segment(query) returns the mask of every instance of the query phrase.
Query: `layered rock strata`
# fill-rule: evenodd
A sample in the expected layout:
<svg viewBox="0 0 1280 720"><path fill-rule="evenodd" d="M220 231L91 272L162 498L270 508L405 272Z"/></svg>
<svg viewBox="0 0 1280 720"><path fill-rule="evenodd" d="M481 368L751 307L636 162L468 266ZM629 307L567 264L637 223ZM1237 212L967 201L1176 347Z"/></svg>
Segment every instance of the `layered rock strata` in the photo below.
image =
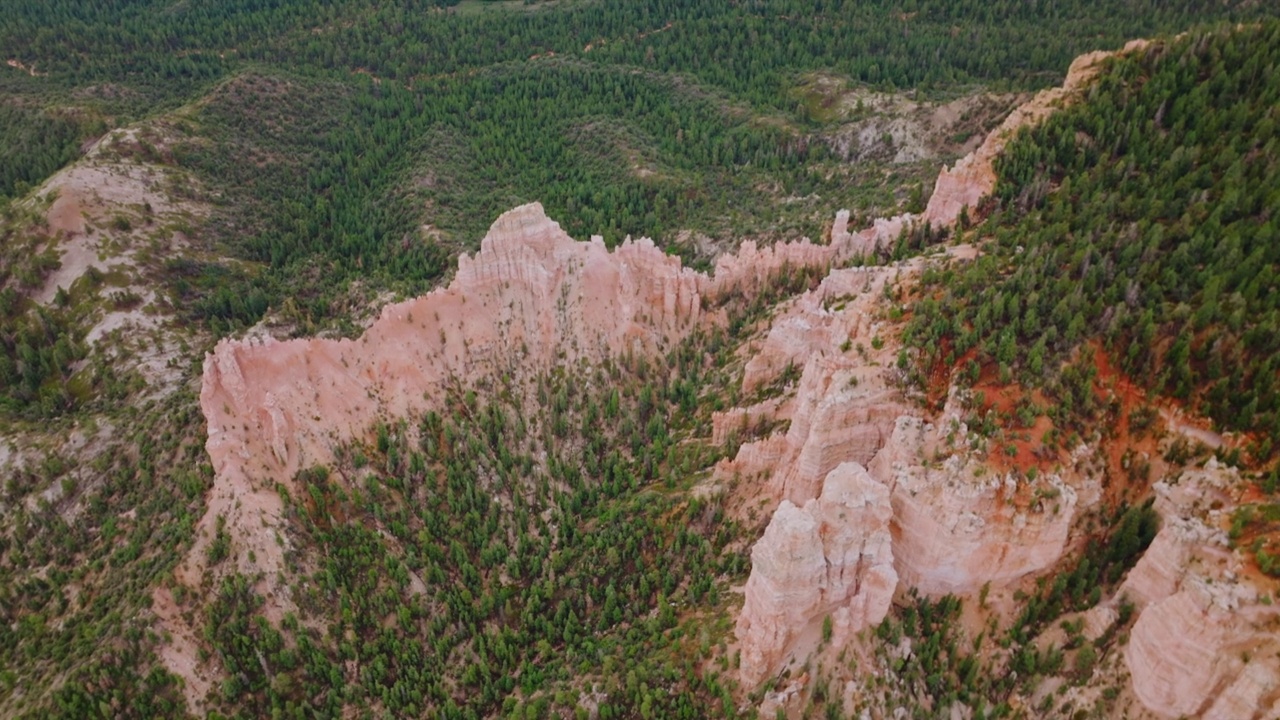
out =
<svg viewBox="0 0 1280 720"><path fill-rule="evenodd" d="M742 445L734 459L718 468L721 474L768 477L770 493L789 520L821 490L823 475L847 460L868 465L871 476L885 487L891 499L892 561L901 584L931 595L971 592L989 582L1000 586L1049 568L1062 557L1080 497L1058 474L1042 477L1035 487L1020 486L1017 476L988 474L981 463L948 451L943 462L933 461L942 442L937 430L924 422L897 391L892 370L898 349L874 320L886 310L884 283L910 280L921 265L918 261L857 276L846 270L832 272L820 288L787 305L746 367L742 392L748 396L784 376L787 368L803 367L792 401L776 404L777 419L791 422L787 432ZM858 233L848 231L848 215L839 215L831 233L839 258L869 255L918 222L949 228L995 188L994 160L1019 129L1037 123L1086 85L1110 53L1091 53L1073 63L1063 86L1041 92L1016 110L974 152L940 174L924 214L885 219ZM788 597L806 591L793 587L773 599L762 596L780 583L768 580L778 569L755 562L738 628L743 660L741 679L750 686L778 669L795 639L785 633L757 631L787 623L800 628L816 619L795 609L809 607ZM775 558L777 542L795 543L808 536L766 532L753 551L753 560ZM951 248L951 255L972 257L972 248ZM814 557L818 550L791 549L797 556ZM758 419L769 409L759 404L749 410ZM1143 45L1130 43L1126 53Z"/></svg>
<svg viewBox="0 0 1280 720"><path fill-rule="evenodd" d="M834 470L815 486L806 479L826 466L842 469L856 457L870 456L867 478L881 486L887 505L891 543L887 555L893 567L894 587L912 588L931 596L977 592L987 582L999 588L1050 568L1062 559L1079 503L1077 491L1058 474L1044 474L1033 482L1012 473L997 474L962 450L966 431L961 422L937 427L905 412L900 399L885 395L859 408L864 415L888 417L889 430L878 429L879 421L827 415L821 433L797 429L796 419L789 433L743 446L735 460L724 467L740 473L750 462L772 461L775 493L782 499L769 529L753 548L753 568L738 625L741 655L740 680L752 686L777 671L802 648L802 629L829 614L844 621L845 637L884 619L861 612L853 603L845 609L825 605L815 611L809 597L822 582L799 560L792 573L779 570L778 555L808 559L819 555L819 544L807 549L797 546L811 535L774 531L774 522L791 529L797 509L825 495ZM807 390L824 385L806 376L826 377L824 364L812 360L798 384L793 417L799 417L806 406L819 408L830 395ZM950 404L941 419L955 419L959 412ZM855 529L865 521L853 518L848 524ZM793 448L793 435L805 439ZM792 627L790 634L772 628ZM878 392L889 393L892 389L882 385Z"/></svg>
<svg viewBox="0 0 1280 720"><path fill-rule="evenodd" d="M1119 594L1136 604L1139 614L1123 652L1135 697L1149 710L1161 718L1200 716L1217 719L1275 717L1280 713L1280 635L1280 610L1247 574L1239 557L1229 550L1228 536L1219 528L1224 506L1232 489L1239 486L1239 474L1210 460L1205 467L1155 485L1162 526L1156 538L1126 579Z"/></svg>
<svg viewBox="0 0 1280 720"><path fill-rule="evenodd" d="M893 435L872 463L872 474L892 488L893 520L893 542L895 565L905 587L912 587L929 596L973 593L986 583L999 587L1054 566L1063 556L1077 505L1077 492L1057 474L1048 474L1031 483L1011 473L1001 475L988 470L984 464L958 452L939 462L930 462L924 450L935 428L914 417L899 417Z"/></svg>
<svg viewBox="0 0 1280 720"><path fill-rule="evenodd" d="M743 394L754 395L787 374L787 368L801 368L794 399L779 408L778 416L789 421L787 433L742 445L733 461L718 469L722 474L765 475L771 495L801 505L816 496L827 473L845 460L867 464L891 432L895 418L910 409L887 379L883 368L892 363L892 351L881 345L882 324L876 320L884 287L902 272L899 268L852 268L832 271L814 291L805 293L787 304L744 367ZM751 411L757 416L763 415L763 406Z"/></svg>

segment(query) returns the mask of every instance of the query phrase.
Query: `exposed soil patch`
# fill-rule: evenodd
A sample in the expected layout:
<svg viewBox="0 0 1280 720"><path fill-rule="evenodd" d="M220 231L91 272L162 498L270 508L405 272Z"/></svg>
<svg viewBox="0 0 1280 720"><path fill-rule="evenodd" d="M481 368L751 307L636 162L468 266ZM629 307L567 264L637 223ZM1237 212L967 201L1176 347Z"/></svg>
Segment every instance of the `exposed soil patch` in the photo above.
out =
<svg viewBox="0 0 1280 720"><path fill-rule="evenodd" d="M1109 503L1119 500L1135 483L1141 485L1140 490L1145 492L1147 483L1155 479L1148 470L1145 477L1141 469L1142 463L1159 456L1156 428L1139 431L1132 427L1135 412L1147 405L1146 392L1137 386L1113 364L1102 345L1095 341L1090 345L1097 370L1095 390L1102 403L1114 403L1119 415L1109 423L1110 436L1104 441L1108 476L1114 480L1106 490Z"/></svg>
<svg viewBox="0 0 1280 720"><path fill-rule="evenodd" d="M848 161L861 162L876 160L899 164L948 159L971 152L979 146L987 132L996 126L1016 106L1027 99L1026 95L979 92L943 102L920 99L916 93L884 93L861 87L849 87L845 79L814 75L795 91L810 117L823 123L839 123L835 129L824 134L825 140L839 156Z"/></svg>
<svg viewBox="0 0 1280 720"><path fill-rule="evenodd" d="M1011 421L1000 423L1007 430L999 448L993 448L987 463L1003 473L1013 469L1024 474L1033 468L1041 472L1050 470L1064 460L1064 452L1046 444L1046 437L1054 428L1053 422L1047 415L1037 414L1030 426L1024 426L1017 422L1018 411L1029 403L1038 408L1046 408L1050 404L1041 391L1035 388L1030 391L1018 384L999 384L994 377L987 377L972 389L977 397L980 392L983 403L980 411L984 413L992 412ZM995 375L993 367L989 374Z"/></svg>
<svg viewBox="0 0 1280 720"><path fill-rule="evenodd" d="M47 221L50 231L54 233L83 234L86 228L78 193L73 190L69 189L60 193L58 198L52 204L47 214Z"/></svg>
<svg viewBox="0 0 1280 720"><path fill-rule="evenodd" d="M178 199L173 191L179 180L168 167L125 159L138 147L163 148L163 140L149 136L143 139L140 129L132 128L111 133L91 146L83 159L61 170L47 181L36 197L56 196L45 214L45 221L62 265L48 277L45 284L33 297L40 303L47 304L55 298L59 288L68 289L96 263L109 263L127 268L135 267L134 248L137 240L149 235L166 220L204 215L204 209L194 203Z"/></svg>
<svg viewBox="0 0 1280 720"><path fill-rule="evenodd" d="M161 627L168 635L168 642L162 644L158 651L162 664L184 680L183 693L192 709L198 713L203 709L204 699L213 688L213 681L200 669L197 661L199 644L185 623L174 621L180 617L181 612L169 588L160 587L154 592L152 610L161 620Z"/></svg>
<svg viewBox="0 0 1280 720"><path fill-rule="evenodd" d="M85 235L77 235L59 244L61 266L47 278L43 288L32 296L36 301L47 305L55 299L59 288L70 289L73 283L81 277L98 258L94 241Z"/></svg>

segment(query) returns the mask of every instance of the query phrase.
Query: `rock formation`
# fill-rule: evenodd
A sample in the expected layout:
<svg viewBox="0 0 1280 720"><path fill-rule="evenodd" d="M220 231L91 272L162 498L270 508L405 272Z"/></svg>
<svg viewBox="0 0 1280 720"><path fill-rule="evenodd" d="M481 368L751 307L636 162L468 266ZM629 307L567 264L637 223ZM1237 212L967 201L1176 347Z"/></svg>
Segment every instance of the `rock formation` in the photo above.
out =
<svg viewBox="0 0 1280 720"><path fill-rule="evenodd" d="M1040 477L1032 488L1012 474L1001 475L988 471L986 466L959 453L939 462L929 462L925 449L935 428L914 417L901 417L889 441L872 463L872 474L892 488L894 553L895 565L905 587L912 587L929 596L975 592L986 582L997 588L1053 566L1063 555L1077 504L1076 491L1055 474Z"/></svg>
<svg viewBox="0 0 1280 720"><path fill-rule="evenodd" d="M1104 61L1117 53L1099 51L1081 55L1073 61L1062 86L1046 89L1014 110L995 131L991 132L977 150L961 159L949 169L945 168L940 172L922 219L935 227L950 226L956 222L965 208L974 209L982 199L994 190L996 179L994 161L1019 129L1040 123L1065 101L1079 92L1100 70ZM1146 41L1136 40L1128 43L1120 53L1129 53L1146 46Z"/></svg>
<svg viewBox="0 0 1280 720"><path fill-rule="evenodd" d="M274 483L289 484L296 471L331 460L333 447L347 439L363 437L378 419L403 417L440 401L452 388L500 373L521 376L561 361L595 360L629 351L652 354L664 351L699 324L702 310L697 275L644 239L609 252L598 237L587 243L576 242L545 215L541 206L533 203L507 212L495 222L475 257L461 256L455 280L446 288L384 308L379 319L357 340L223 341L206 360L200 401L209 426L207 446L218 479L200 529L205 531L187 566L186 580L193 583L203 570L200 550L220 514L241 539L262 535L263 521L274 527L280 511ZM248 569L251 549L258 568L277 566L281 550L273 541L239 548L240 562Z"/></svg>
<svg viewBox="0 0 1280 720"><path fill-rule="evenodd" d="M894 583L886 591L891 597L898 584L932 596L972 593L988 582L998 588L1054 566L1063 556L1077 504L1077 493L1056 474L1045 475L1034 483L988 472L983 464L958 452L937 463L928 460L944 443L933 426L910 414L891 420L892 430L879 442L824 443L810 438L797 453L788 453L788 444L774 440L743 447L771 446L777 475L793 481L780 487L783 499L767 531L753 549L753 570L746 586L746 599L737 625L742 655L740 679L750 686L779 669L803 629L831 612L839 627L855 632L884 618L852 610L843 616L811 598L826 597L822 579L812 568L822 565L815 558L830 557L827 536L840 532L839 521L829 519L820 532L801 516L822 499L843 468L863 466L847 461L852 454L873 456L866 479L880 486L877 497L886 497L891 545L882 556L892 563ZM809 486L793 479L808 477L814 458L836 465L820 484L818 500L795 500ZM817 437L826 438L875 426L855 419L826 417L832 423ZM843 531L852 533L866 521L854 518ZM891 575L877 572L872 583L883 583ZM879 407L901 407L893 401ZM744 464L741 451L734 464ZM804 403L796 399L797 414Z"/></svg>
<svg viewBox="0 0 1280 720"><path fill-rule="evenodd" d="M802 367L794 400L778 411L777 417L791 421L786 434L741 446L734 462L721 469L747 475L766 473L771 494L801 504L818 495L824 475L845 460L867 464L890 433L895 417L909 410L897 391L890 388L882 366L892 365L892 351L876 347L880 325L874 319L885 284L898 274L899 268L853 268L832 271L816 290L802 295L786 306L744 368L743 394L751 395L779 379L789 367Z"/></svg>
<svg viewBox="0 0 1280 720"><path fill-rule="evenodd" d="M787 432L742 445L733 461L721 465L720 473L768 476L771 495L782 502L775 520L753 551L753 570L738 627L742 650L741 680L751 686L779 666L793 637L777 629L814 623L813 590L792 586L769 602L761 599L762 588L776 589L783 574L776 567L780 555L810 560L821 555L816 544L806 549L796 543L816 543L800 515L830 470L848 461L864 464L891 495L892 563L903 585L930 595L972 592L985 584L1005 585L1052 566L1063 556L1078 502L1077 492L1057 474L1043 477L1032 488L1012 475L989 474L981 463L953 453L939 464L931 458L942 442L895 388L891 371L897 351L873 320L883 309L882 292L889 279L909 279L921 266L915 262L866 272L834 270L818 289L785 306L745 368L743 390L747 396L777 379L789 367L803 367L793 400L741 411L757 419L771 411L791 424ZM1063 86L1042 92L1020 107L971 154L940 174L924 215L882 219L858 234L848 231L848 214L838 215L832 231L833 256L841 260L875 252L918 221L948 228L995 188L994 160L1018 129L1041 121L1059 104L1079 92L1109 53L1092 53L1075 61ZM787 580L798 584L813 573L801 566ZM971 248L951 248L953 256L972 257Z"/></svg>
<svg viewBox="0 0 1280 720"><path fill-rule="evenodd" d="M755 684L771 673L783 653L804 634L812 621L830 616L844 639L853 631L879 623L887 614L897 582L890 546L889 521L891 513L888 490L856 463L844 463L829 472L823 482L821 494L801 508L784 499L752 553L753 571L745 587L745 605L736 628L742 647L740 676L747 684Z"/></svg>
<svg viewBox="0 0 1280 720"><path fill-rule="evenodd" d="M1216 525L1222 511L1209 509L1215 499L1221 504L1229 489L1239 484L1238 474L1210 460L1203 469L1187 472L1173 482L1160 481L1155 487L1162 526L1154 542L1126 579L1120 594L1137 604L1139 614L1123 653L1135 696L1150 711L1164 718L1199 715L1210 718L1276 717L1280 679L1280 663L1276 662L1280 641L1275 632L1280 623L1280 610L1262 600L1260 589L1244 575L1241 560L1228 549L1227 535Z"/></svg>
<svg viewBox="0 0 1280 720"><path fill-rule="evenodd" d="M908 215L877 221L859 233L848 230L848 212L838 214L828 246L803 240L761 248L751 243L717 261L713 276L688 270L645 238L609 251L599 238L576 243L535 204L514 209L498 218L474 257L462 256L452 284L420 298L387 306L366 333L356 340L224 341L206 358L200 404L209 425L207 446L216 479L194 548L175 576L191 586L206 578L205 551L220 522L234 538L230 567L262 576L269 618L293 605L277 581L287 549L279 535L282 505L276 484L288 488L298 470L331 461L334 447L365 436L377 421L402 418L440 404L454 391L491 377L527 378L558 363L595 362L624 353L661 354L697 328L723 319L706 301L758 294L783 268L833 267L891 243L920 218ZM802 369L794 401L771 401L715 419L721 440L745 421L790 420L788 432L745 445L719 472L767 475L772 496L784 502L755 552L747 604L739 621L746 679L757 680L773 666L800 629L830 612L841 634L880 621L901 574L932 592L972 586L992 571L1007 579L1035 570L1058 549L1071 515L1071 498L1064 491L1056 519L1043 512L1034 517L1005 504L1001 483L975 481L960 471L881 463L874 478L855 463L871 463L911 410L893 387L894 350L876 320L885 286L923 267L919 260L895 268L832 270L819 288L788 303L746 370L744 388L749 396L795 367ZM991 159L1007 139L988 139L978 156L944 172L924 217L936 227L953 223L961 208L992 190ZM189 675L187 660L171 646L161 655L173 671ZM1022 109L998 133L1039 118L1044 110ZM962 549L959 567L947 569L941 547ZM160 610L167 628L180 630L182 619Z"/></svg>

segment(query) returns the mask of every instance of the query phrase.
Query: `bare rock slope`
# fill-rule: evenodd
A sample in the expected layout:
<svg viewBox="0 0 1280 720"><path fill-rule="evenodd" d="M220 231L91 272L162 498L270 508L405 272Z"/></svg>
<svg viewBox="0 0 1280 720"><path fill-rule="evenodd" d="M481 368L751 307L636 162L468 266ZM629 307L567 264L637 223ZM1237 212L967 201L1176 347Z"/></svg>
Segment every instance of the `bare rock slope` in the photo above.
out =
<svg viewBox="0 0 1280 720"><path fill-rule="evenodd" d="M1073 523L1100 507L1103 478L1087 465L1096 449L1083 446L1072 453L1072 464L1035 477L994 471L971 445L956 393L932 422L899 394L893 367L899 344L881 320L892 307L893 285L913 282L923 263L914 261L888 268L833 270L818 288L785 304L747 362L742 394L773 384L789 369L802 368L789 396L719 413L715 421L720 438L730 437L736 428L765 421L788 421L787 430L741 445L736 456L718 467L718 481L753 478L777 511L752 552L753 565L737 627L741 682L750 688L790 667L796 672L817 649L817 624L831 618L834 649L885 617L888 599L908 588L933 597L998 592L1056 568L1071 548ZM1137 619L1114 664L1131 700L1125 711L1134 717L1280 718L1280 665L1275 632L1280 623L1265 581L1249 574L1247 561L1231 549L1222 525L1241 500L1238 474L1211 462L1193 472L1157 463L1156 504L1163 529L1115 595L1086 614L1089 635L1096 638L1115 623L1120 602L1133 601ZM949 225L991 191L995 178L991 164L1017 127L1044 119L1053 107L1084 87L1106 54L1094 53L1077 60L1064 87L1044 92L1019 109L973 154L942 173L923 220ZM849 468L857 468L859 510L833 512L830 498L849 485ZM837 223L835 237L856 238ZM951 248L952 255L969 255L967 248ZM921 219L895 218L882 226ZM862 578L843 582L850 569Z"/></svg>
<svg viewBox="0 0 1280 720"><path fill-rule="evenodd" d="M892 369L898 349L875 318L885 310L885 283L912 281L924 265L920 260L867 272L833 270L819 289L788 304L745 369L744 392L772 381L787 366L803 366L794 400L771 415L790 422L788 432L743 445L732 462L722 465L721 475L766 475L773 498L799 507L822 492L826 473L848 460L866 465L891 501L893 568L905 587L915 587L928 594L972 591L987 582L1008 583L1051 566L1064 552L1076 496L1060 478L1047 479L1064 498L1052 516L1033 512L1013 501L1018 489L1012 480L986 475L982 467L957 454L937 468L928 458L938 451L940 432L927 425L895 387ZM1017 130L1042 121L1052 110L1078 93L1109 53L1091 53L1074 61L1063 86L1041 92L1018 108L972 153L940 173L924 215L880 220L859 235L848 232L846 216L838 217L832 239L846 244L851 253L874 251L878 236L891 238L915 222L948 228L995 189L995 159ZM767 615L781 607L793 614L799 611L783 597L761 599L762 588L779 586L774 564L756 563L748 583L749 593L739 621L743 682L753 686L795 655L794 636L783 633L740 632L744 629L776 626L780 621ZM815 621L813 614L786 621L801 625ZM722 425L753 409L726 413ZM759 543L766 546L784 536L766 534ZM951 248L951 255L968 255L967 248ZM771 557L773 550L757 547L761 557ZM861 615L869 623L882 619Z"/></svg>

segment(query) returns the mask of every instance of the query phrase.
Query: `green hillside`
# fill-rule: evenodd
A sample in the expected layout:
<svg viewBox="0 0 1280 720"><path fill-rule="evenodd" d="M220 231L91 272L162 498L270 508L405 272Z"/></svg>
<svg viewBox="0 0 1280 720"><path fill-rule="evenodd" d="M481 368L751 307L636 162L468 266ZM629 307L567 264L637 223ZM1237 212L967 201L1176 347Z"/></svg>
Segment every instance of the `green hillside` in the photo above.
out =
<svg viewBox="0 0 1280 720"><path fill-rule="evenodd" d="M1239 30L1162 42L1113 62L1083 103L1057 114L1011 143L998 164L999 185L984 222L972 232L990 239L985 256L968 267L933 275L931 296L918 305L908 334L919 348L922 377L935 363L954 364L972 349L978 353L959 370L973 378L980 364L995 365L1003 379L1047 388L1067 426L1098 412L1086 387L1095 370L1077 359L1085 344L1096 339L1127 375L1155 394L1176 399L1224 429L1251 433L1250 457L1267 462L1280 447L1280 293L1275 286L1280 267L1280 83L1280 24L1268 22Z"/></svg>

